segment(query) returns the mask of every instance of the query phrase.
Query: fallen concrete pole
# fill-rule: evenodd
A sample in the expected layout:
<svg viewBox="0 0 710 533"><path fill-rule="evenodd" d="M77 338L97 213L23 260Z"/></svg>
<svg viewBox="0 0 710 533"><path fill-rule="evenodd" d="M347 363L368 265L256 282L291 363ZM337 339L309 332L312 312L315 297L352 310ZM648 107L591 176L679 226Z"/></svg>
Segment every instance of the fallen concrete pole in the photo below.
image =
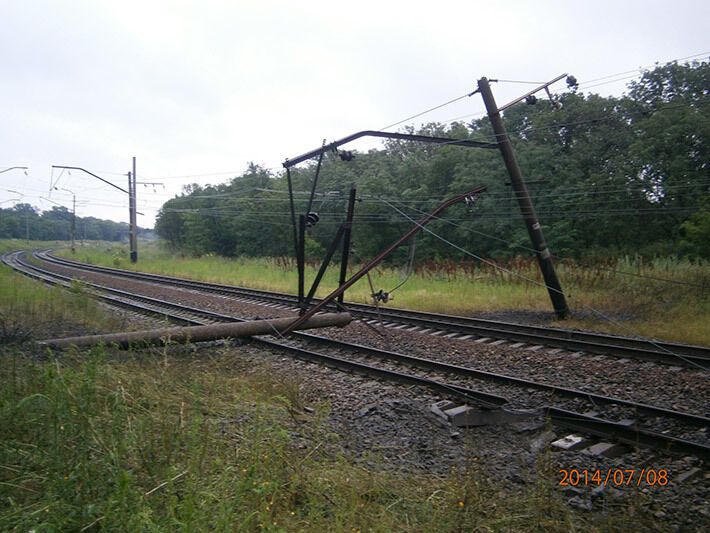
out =
<svg viewBox="0 0 710 533"><path fill-rule="evenodd" d="M219 339L245 337L257 335L278 334L292 324L298 317L282 318L224 323L212 325L164 328L160 329L87 336L71 337L39 341L39 346L57 349L64 349L74 346L81 348L102 344L108 346L117 346L124 349L134 345L162 345L215 340ZM349 313L330 313L312 316L306 323L299 325L298 329L311 329L315 328L347 325L353 319Z"/></svg>

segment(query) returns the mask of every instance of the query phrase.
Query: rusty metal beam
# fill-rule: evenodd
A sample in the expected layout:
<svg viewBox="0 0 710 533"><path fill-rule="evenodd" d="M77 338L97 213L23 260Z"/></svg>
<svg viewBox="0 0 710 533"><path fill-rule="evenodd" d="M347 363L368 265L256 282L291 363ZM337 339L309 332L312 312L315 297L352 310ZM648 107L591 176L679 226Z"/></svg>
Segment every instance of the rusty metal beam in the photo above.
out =
<svg viewBox="0 0 710 533"><path fill-rule="evenodd" d="M346 282L341 285L289 326L282 333L284 335L300 327L303 323L328 304L343 293L401 245L418 232L428 223L449 207L461 201L474 201L480 194L486 190L486 186L480 186L465 193L450 199L437 206L432 212L427 214L421 219L406 233L394 242L364 266Z"/></svg>
<svg viewBox="0 0 710 533"><path fill-rule="evenodd" d="M57 349L66 349L74 346L80 348L98 345L116 346L125 349L133 345L165 345L177 343L208 341L226 338L234 338L258 335L279 334L294 323L294 317L226 323L212 325L164 328L152 330L64 338L44 340L39 342L39 346ZM306 321L301 322L297 329L311 329L315 328L347 325L352 319L350 313L330 313L311 317Z"/></svg>
<svg viewBox="0 0 710 533"><path fill-rule="evenodd" d="M362 137L375 137L402 140L446 145L450 145L467 147L496 149L498 144L467 139L459 139L412 134L376 131L372 130L365 130L351 135L323 146L319 148L287 160L283 164L284 168L289 168L314 157L321 155L338 147Z"/></svg>

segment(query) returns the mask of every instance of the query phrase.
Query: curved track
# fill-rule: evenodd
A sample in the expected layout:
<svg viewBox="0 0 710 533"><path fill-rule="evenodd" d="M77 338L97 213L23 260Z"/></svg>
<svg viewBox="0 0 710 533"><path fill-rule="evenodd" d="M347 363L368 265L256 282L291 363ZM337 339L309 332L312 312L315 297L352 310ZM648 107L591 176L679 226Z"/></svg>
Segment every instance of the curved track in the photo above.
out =
<svg viewBox="0 0 710 533"><path fill-rule="evenodd" d="M363 304L347 303L348 310L369 320L388 326L407 327L485 339L498 339L562 349L585 354L599 354L652 361L664 364L710 369L710 348L690 345L572 330L517 324L474 318L388 308L377 308ZM133 279L177 286L234 297L249 302L261 303L266 302L292 307L297 306L297 299L292 295L196 281L172 277L90 265L54 256L47 252L38 252L37 257L41 260L94 272L107 273Z"/></svg>
<svg viewBox="0 0 710 533"><path fill-rule="evenodd" d="M310 334L296 333L289 338L276 342L260 338L254 340L270 349L285 350L297 357L315 361L344 370L357 372L375 377L424 386L449 396L454 396L488 409L504 406L507 402L505 397L471 388L471 384L478 384L493 381L515 386L544 390L552 394L553 399L571 399L577 410L589 410L590 405L607 413L590 415L556 407L543 407L536 412L538 416L543 413L559 425L601 436L610 437L634 446L639 445L693 454L706 458L710 457L710 447L692 438L696 431L703 433L710 420L705 417L590 393L477 370L334 340ZM151 312L182 323L201 324L217 321L240 320L235 317L201 310L95 285L87 284L92 293L111 303L127 307L135 307L141 312ZM22 260L19 253L3 255L3 262L24 273L48 283L70 284L70 278L31 265ZM446 376L447 381L412 372L413 368ZM310 349L314 345L327 345L330 351L327 355ZM665 435L653 429L662 419ZM382 364L374 366L364 360L375 358ZM337 350L342 357L332 356L332 350ZM525 415L520 412L508 411L514 415ZM400 371L401 366L407 367L407 373ZM80 264L71 262L73 267L79 268Z"/></svg>

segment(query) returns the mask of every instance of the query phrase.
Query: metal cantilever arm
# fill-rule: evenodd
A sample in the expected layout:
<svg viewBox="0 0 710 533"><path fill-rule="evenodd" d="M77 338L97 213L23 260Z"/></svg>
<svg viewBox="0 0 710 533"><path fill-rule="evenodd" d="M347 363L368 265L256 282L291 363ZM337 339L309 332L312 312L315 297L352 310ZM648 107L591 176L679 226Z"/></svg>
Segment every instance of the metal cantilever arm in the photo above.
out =
<svg viewBox="0 0 710 533"><path fill-rule="evenodd" d="M90 175L111 186L123 192L124 193L129 194L128 191L93 173L85 169L80 167L68 166L52 165L52 168L58 168L70 170L77 170L82 171Z"/></svg>
<svg viewBox="0 0 710 533"><path fill-rule="evenodd" d="M291 159L287 159L283 164L284 168L289 168L293 166L362 137L376 137L420 142L438 144L445 144L459 146L481 148L498 148L497 143L492 143L463 139L455 139L451 138L389 132L385 132L372 130L364 130L356 133L298 156Z"/></svg>
<svg viewBox="0 0 710 533"><path fill-rule="evenodd" d="M446 201L432 211L416 222L414 226L398 239L381 252L348 280L338 288L332 292L315 306L302 315L280 333L284 335L292 331L303 323L354 284L402 244L418 232L428 223L446 209L451 206L468 198L475 198L487 189L485 186L481 186Z"/></svg>

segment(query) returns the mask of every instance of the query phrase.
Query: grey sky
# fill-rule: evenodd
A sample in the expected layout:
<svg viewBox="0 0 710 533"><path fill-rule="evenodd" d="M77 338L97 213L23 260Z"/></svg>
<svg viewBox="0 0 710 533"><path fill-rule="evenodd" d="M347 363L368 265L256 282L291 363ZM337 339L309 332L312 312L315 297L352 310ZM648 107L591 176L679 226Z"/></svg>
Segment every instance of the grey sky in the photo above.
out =
<svg viewBox="0 0 710 533"><path fill-rule="evenodd" d="M50 168L52 164L84 167L124 187L132 156L138 157L138 181L160 182L165 186L139 188L140 226L152 226L157 209L186 183L220 183L244 171L249 161L277 170L286 158L362 129L377 129L472 90L480 77L522 80L546 80L564 72L574 73L588 93L621 94L624 86L632 72L595 83L591 80L709 51L710 4L705 1L488 1L437 2L385 1L336 2L100 0L6 0L0 4L1 121L0 136L0 170L17 165L31 167L27 176L18 170L0 174L0 206L9 207L18 197L44 210L53 206L48 200L50 179L77 194L78 214L127 221L127 202L121 193L77 172L61 175ZM412 122L416 124L480 115L484 106L476 95ZM493 87L500 104L527 90L526 86L500 83ZM70 207L71 194L54 190L50 198Z"/></svg>

